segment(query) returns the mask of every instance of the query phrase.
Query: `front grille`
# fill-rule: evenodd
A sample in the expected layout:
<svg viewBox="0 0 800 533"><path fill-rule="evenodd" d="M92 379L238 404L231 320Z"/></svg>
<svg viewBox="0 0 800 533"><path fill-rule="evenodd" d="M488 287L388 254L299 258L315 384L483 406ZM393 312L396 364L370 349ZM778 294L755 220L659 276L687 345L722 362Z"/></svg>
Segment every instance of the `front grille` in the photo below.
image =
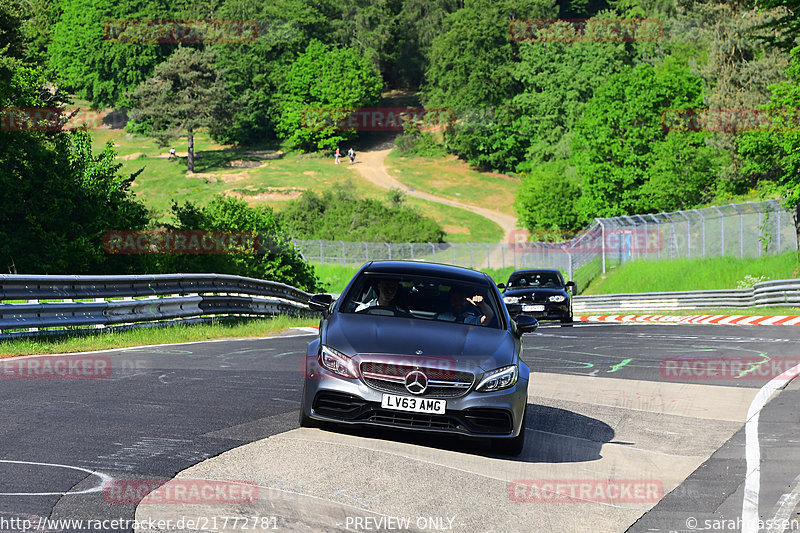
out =
<svg viewBox="0 0 800 533"><path fill-rule="evenodd" d="M398 364L374 362L363 362L360 367L362 376L366 384L375 390L395 394L408 394L405 384L405 376L410 372L417 369L425 373L429 381L429 385L426 391L419 396L434 398L454 398L462 396L470 390L474 381L474 376L471 372L460 371L444 368L420 367Z"/></svg>
<svg viewBox="0 0 800 533"><path fill-rule="evenodd" d="M387 410L380 410L376 409L366 417L366 421L407 427L424 429L453 430L458 429L458 426L453 418L448 416L413 413L398 412Z"/></svg>

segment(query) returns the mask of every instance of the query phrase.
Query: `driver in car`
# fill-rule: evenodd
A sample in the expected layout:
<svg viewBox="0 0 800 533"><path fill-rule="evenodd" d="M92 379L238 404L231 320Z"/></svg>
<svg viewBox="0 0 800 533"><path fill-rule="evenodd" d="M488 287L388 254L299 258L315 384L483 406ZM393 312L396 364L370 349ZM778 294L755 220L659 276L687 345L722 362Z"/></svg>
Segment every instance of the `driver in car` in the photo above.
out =
<svg viewBox="0 0 800 533"><path fill-rule="evenodd" d="M395 301L399 286L399 281L392 279L383 279L378 282L377 287L378 296L366 302L359 304L354 311L357 312L373 307L389 307L401 312L406 312L398 306Z"/></svg>
<svg viewBox="0 0 800 533"><path fill-rule="evenodd" d="M471 298L467 298L466 293L461 289L454 287L449 290L449 302L452 310L438 315L438 319L448 321L452 321L474 325L486 325L494 318L494 314L490 306L486 303L482 295L476 295Z"/></svg>

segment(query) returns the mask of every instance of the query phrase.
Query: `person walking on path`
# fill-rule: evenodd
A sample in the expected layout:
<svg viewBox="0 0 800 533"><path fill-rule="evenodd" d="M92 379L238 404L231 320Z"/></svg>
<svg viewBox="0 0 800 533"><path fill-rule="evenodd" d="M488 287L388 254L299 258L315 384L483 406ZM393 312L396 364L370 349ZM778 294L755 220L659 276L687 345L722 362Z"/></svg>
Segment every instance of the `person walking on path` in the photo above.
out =
<svg viewBox="0 0 800 533"><path fill-rule="evenodd" d="M352 147L348 150L348 155L350 159L350 164L354 164L355 154L356 156L355 152Z"/></svg>
<svg viewBox="0 0 800 533"><path fill-rule="evenodd" d="M340 156L341 156L339 148L337 147L335 151L335 164L340 164Z"/></svg>

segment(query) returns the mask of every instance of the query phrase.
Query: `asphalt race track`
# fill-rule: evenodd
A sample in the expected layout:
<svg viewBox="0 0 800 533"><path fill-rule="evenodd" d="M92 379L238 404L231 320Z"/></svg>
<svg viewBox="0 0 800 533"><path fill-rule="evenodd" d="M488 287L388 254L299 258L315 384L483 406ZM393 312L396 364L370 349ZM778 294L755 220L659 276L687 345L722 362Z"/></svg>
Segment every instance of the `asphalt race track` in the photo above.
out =
<svg viewBox="0 0 800 533"><path fill-rule="evenodd" d="M312 335L296 330L275 338L137 348L89 354L5 360L0 371L0 400L3 412L0 464L0 532L11 531L260 531L699 531L800 531L790 520L800 518L800 382L772 379L800 362L800 328L788 326L724 326L589 324L566 328L545 326L525 337L524 357L534 372L529 390L526 449L518 459L494 455L483 442L371 430L297 428L304 350ZM70 364L87 372L78 379L64 379L47 371Z"/></svg>

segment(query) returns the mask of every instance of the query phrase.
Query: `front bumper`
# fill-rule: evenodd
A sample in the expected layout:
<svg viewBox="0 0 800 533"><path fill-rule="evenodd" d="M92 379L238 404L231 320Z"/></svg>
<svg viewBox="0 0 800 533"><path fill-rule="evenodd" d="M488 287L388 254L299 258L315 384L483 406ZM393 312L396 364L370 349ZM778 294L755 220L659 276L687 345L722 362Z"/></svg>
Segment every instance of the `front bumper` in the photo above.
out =
<svg viewBox="0 0 800 533"><path fill-rule="evenodd" d="M323 369L317 368L315 374L306 376L302 404L305 414L313 419L350 425L376 426L417 431L456 434L470 437L493 438L511 438L519 435L527 401L528 374L523 378L522 371L517 382L513 387L500 391L485 393L471 391L458 398L446 398L447 406L444 414L426 414L386 409L381 408L382 392L369 387L359 379L342 379Z"/></svg>
<svg viewBox="0 0 800 533"><path fill-rule="evenodd" d="M522 311L523 304L505 304L509 314L512 317L519 315L531 316L540 320L569 320L573 317L570 309L569 302L554 303L548 302L537 302L533 303L525 302L524 305L544 305L544 311Z"/></svg>

